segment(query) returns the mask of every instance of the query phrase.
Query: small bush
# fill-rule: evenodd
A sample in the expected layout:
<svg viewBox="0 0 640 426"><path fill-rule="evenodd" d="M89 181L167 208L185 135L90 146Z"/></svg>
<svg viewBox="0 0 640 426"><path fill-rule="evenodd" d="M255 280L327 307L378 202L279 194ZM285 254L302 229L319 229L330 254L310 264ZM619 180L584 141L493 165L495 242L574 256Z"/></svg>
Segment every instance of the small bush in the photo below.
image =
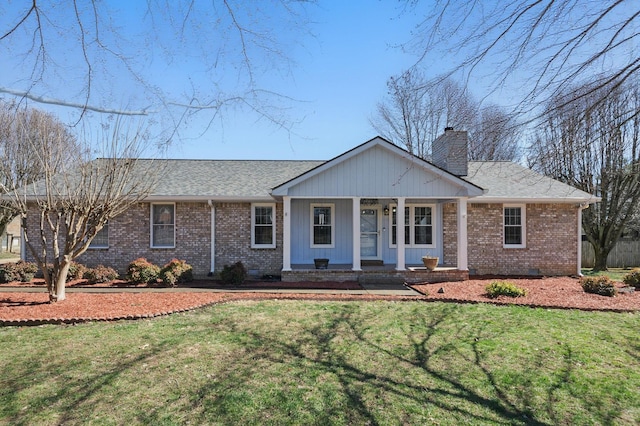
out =
<svg viewBox="0 0 640 426"><path fill-rule="evenodd" d="M585 292L590 293L611 297L616 295L617 291L612 280L606 276L599 276L595 277L583 277L579 280L582 287Z"/></svg>
<svg viewBox="0 0 640 426"><path fill-rule="evenodd" d="M489 298L497 298L498 296L519 297L526 295L526 290L517 286L513 283L506 281L494 281L486 286L486 292Z"/></svg>
<svg viewBox="0 0 640 426"><path fill-rule="evenodd" d="M35 263L20 260L15 263L8 263L0 265L0 283L7 283L17 281L28 282L32 280L39 269Z"/></svg>
<svg viewBox="0 0 640 426"><path fill-rule="evenodd" d="M88 269L85 265L75 262L71 262L68 272L67 277L67 282L77 280L83 279L85 274Z"/></svg>
<svg viewBox="0 0 640 426"><path fill-rule="evenodd" d="M235 285L243 283L247 277L247 271L243 263L239 261L232 265L225 265L223 269L220 274L221 279L223 283L228 284L233 284Z"/></svg>
<svg viewBox="0 0 640 426"><path fill-rule="evenodd" d="M99 265L94 268L90 268L85 272L84 276L88 281L89 284L105 283L113 281L117 279L119 275L113 268L104 266L103 265Z"/></svg>
<svg viewBox="0 0 640 426"><path fill-rule="evenodd" d="M143 284L156 282L160 274L160 267L150 262L144 258L139 258L129 263L127 270L127 280L136 284Z"/></svg>
<svg viewBox="0 0 640 426"><path fill-rule="evenodd" d="M160 270L159 276L163 283L168 286L175 286L179 283L189 282L193 280L193 268L183 260L173 259Z"/></svg>
<svg viewBox="0 0 640 426"><path fill-rule="evenodd" d="M630 272L623 277L623 281L626 285L635 287L636 289L640 289L640 268L635 268Z"/></svg>

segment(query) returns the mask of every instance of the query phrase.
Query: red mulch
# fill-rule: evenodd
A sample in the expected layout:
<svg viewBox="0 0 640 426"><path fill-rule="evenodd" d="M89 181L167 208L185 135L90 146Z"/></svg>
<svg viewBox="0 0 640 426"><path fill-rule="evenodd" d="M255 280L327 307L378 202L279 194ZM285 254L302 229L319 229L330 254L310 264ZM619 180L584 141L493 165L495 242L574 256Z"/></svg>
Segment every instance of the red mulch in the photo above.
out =
<svg viewBox="0 0 640 426"><path fill-rule="evenodd" d="M629 294L620 293L615 298L584 293L577 279L566 277L538 279L508 279L520 287L527 289L527 295L519 298L500 297L492 300L485 295L485 287L491 280L475 280L430 284L420 284L411 286L427 296L392 296L337 294L267 293L251 292L251 288L301 288L352 289L358 285L354 283L251 283L242 287L247 291L230 293L226 292L188 291L125 293L67 293L67 300L49 305L47 293L0 292L0 325L25 325L49 323L71 323L89 321L145 318L179 312L217 303L246 299L345 300L413 300L467 302L482 302L498 304L514 304L541 307L615 311L623 312L640 310L640 291ZM198 283L204 287L216 286L210 283ZM437 293L440 288L444 293Z"/></svg>

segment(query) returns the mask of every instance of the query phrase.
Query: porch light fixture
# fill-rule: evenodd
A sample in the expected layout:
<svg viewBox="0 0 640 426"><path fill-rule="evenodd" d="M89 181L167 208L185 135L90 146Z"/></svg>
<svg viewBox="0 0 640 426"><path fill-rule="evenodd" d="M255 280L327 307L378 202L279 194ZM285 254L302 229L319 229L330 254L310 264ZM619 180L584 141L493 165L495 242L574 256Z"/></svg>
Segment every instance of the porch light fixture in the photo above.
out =
<svg viewBox="0 0 640 426"><path fill-rule="evenodd" d="M387 205L385 205L383 209L383 214L386 216L390 215L389 214L389 209Z"/></svg>

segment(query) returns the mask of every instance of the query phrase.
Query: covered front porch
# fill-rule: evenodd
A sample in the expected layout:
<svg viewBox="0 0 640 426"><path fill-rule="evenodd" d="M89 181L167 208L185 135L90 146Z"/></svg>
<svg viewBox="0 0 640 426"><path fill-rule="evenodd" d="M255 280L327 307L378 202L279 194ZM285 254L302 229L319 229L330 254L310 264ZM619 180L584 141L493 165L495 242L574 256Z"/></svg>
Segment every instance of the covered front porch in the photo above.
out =
<svg viewBox="0 0 640 426"><path fill-rule="evenodd" d="M399 148L380 138L376 138L332 160L273 189L272 195L283 204L282 232L283 280L288 281L314 280L349 281L372 279L396 279L405 282L421 282L458 280L468 278L467 251L467 204L469 199L482 194L482 189ZM434 271L428 271L421 264L423 256L438 257L440 266ZM330 265L325 269L316 269L313 259L328 259Z"/></svg>

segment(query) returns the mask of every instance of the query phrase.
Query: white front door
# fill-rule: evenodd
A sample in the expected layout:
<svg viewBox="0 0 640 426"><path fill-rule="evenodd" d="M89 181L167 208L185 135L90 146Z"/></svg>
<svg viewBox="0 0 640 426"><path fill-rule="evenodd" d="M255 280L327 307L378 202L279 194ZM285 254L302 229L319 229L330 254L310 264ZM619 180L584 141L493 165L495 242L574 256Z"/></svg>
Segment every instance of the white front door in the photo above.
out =
<svg viewBox="0 0 640 426"><path fill-rule="evenodd" d="M372 206L361 207L360 228L360 249L361 259L380 259L380 222L380 211L378 207Z"/></svg>

